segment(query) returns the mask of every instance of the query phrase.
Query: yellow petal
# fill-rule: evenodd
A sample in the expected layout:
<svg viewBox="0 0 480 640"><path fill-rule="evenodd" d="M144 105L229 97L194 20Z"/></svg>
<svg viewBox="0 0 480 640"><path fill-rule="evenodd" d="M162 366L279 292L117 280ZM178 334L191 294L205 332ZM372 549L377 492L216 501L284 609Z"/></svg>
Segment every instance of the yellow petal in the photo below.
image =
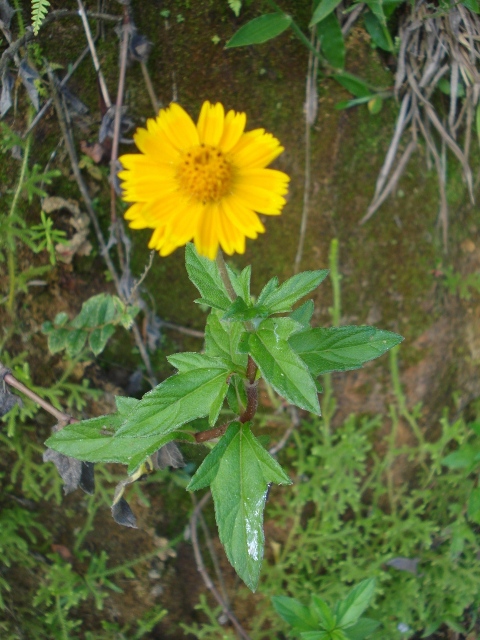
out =
<svg viewBox="0 0 480 640"><path fill-rule="evenodd" d="M212 106L207 100L202 106L197 125L198 134L201 143L212 146L217 147L222 137L224 129L224 109L222 103L217 103Z"/></svg>
<svg viewBox="0 0 480 640"><path fill-rule="evenodd" d="M130 228L137 229L141 229L148 228L149 226L148 222L143 214L143 202L134 204L126 211L124 216L127 221L128 219Z"/></svg>
<svg viewBox="0 0 480 640"><path fill-rule="evenodd" d="M211 260L215 259L218 249L219 240L218 237L218 206L215 202L205 206L199 221L194 238L195 245L199 254L205 256Z"/></svg>
<svg viewBox="0 0 480 640"><path fill-rule="evenodd" d="M141 128L137 129L133 137L136 145L141 152L153 158L157 158L163 162L174 162L179 156L179 152L170 142L166 135L159 127L155 120L149 119L147 122L147 129Z"/></svg>
<svg viewBox="0 0 480 640"><path fill-rule="evenodd" d="M219 240L223 250L229 255L231 255L236 252L239 253L244 253L245 247L245 235L233 224L224 210L223 202L219 209Z"/></svg>
<svg viewBox="0 0 480 640"><path fill-rule="evenodd" d="M165 227L161 226L156 228L150 239L148 246L150 249L154 249L158 251L161 248L165 241Z"/></svg>
<svg viewBox="0 0 480 640"><path fill-rule="evenodd" d="M265 133L264 129L258 129L245 133L231 151L232 161L238 168L260 168L265 167L277 157L284 149L276 138L270 134Z"/></svg>
<svg viewBox="0 0 480 640"><path fill-rule="evenodd" d="M199 144L200 142L196 127L189 115L176 103L171 103L167 109L161 110L157 118L157 123L175 149L182 152L191 147Z"/></svg>
<svg viewBox="0 0 480 640"><path fill-rule="evenodd" d="M252 239L256 239L258 234L264 232L265 228L258 216L253 210L243 205L235 196L232 196L222 202L222 208L231 223L244 235Z"/></svg>
<svg viewBox="0 0 480 640"><path fill-rule="evenodd" d="M250 185L238 184L235 188L233 195L238 202L245 207L266 215L279 215L286 202L285 198L263 188Z"/></svg>
<svg viewBox="0 0 480 640"><path fill-rule="evenodd" d="M218 146L223 153L228 153L238 142L243 134L246 123L246 113L237 113L231 110L226 114L225 118L223 134Z"/></svg>
<svg viewBox="0 0 480 640"><path fill-rule="evenodd" d="M143 219L147 222L150 227L154 228L160 225L167 225L186 209L186 200L178 196L177 192L172 192L162 194L156 198L144 204L142 212Z"/></svg>
<svg viewBox="0 0 480 640"><path fill-rule="evenodd" d="M288 175L280 171L264 168L258 168L254 169L241 169L237 172L236 181L236 185L259 187L273 192L278 195L283 195L287 193L290 179Z"/></svg>

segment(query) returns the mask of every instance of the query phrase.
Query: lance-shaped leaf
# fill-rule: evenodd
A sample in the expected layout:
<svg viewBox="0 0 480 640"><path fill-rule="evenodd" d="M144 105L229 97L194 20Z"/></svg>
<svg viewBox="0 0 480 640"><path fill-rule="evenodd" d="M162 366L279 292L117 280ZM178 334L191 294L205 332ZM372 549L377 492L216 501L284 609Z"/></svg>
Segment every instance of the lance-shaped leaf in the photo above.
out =
<svg viewBox="0 0 480 640"><path fill-rule="evenodd" d="M213 310L208 317L205 333L205 347L207 355L219 358L225 361L232 371L244 372L247 364L247 354L239 352L239 345L240 341L245 334L244 325L240 322L233 321L227 322L222 321L219 313Z"/></svg>
<svg viewBox="0 0 480 640"><path fill-rule="evenodd" d="M312 375L316 376L335 371L345 371L359 368L365 363L380 356L403 340L401 336L392 332L380 330L369 326L347 326L345 327L321 328L310 329L291 335L289 341L291 346L307 365Z"/></svg>
<svg viewBox="0 0 480 640"><path fill-rule="evenodd" d="M257 302L257 306L265 306L271 314L290 311L292 307L296 302L316 288L325 278L328 274L328 270L318 270L316 271L306 271L291 277L279 286L275 286L275 282L273 278L265 287L260 294Z"/></svg>
<svg viewBox="0 0 480 640"><path fill-rule="evenodd" d="M237 295L242 297L249 305L250 303L250 291L251 269L251 265L249 265L243 269L241 273L238 275L227 265L227 270L233 287Z"/></svg>
<svg viewBox="0 0 480 640"><path fill-rule="evenodd" d="M249 588L254 591L258 582L264 551L263 513L269 483L290 484L290 480L281 467L260 444L251 432L248 424L233 422L219 442L202 464L188 486L188 490L197 490L210 484L214 501L216 518L220 537L228 558L237 573Z"/></svg>
<svg viewBox="0 0 480 640"><path fill-rule="evenodd" d="M209 415L212 405L219 402L218 398L221 393L225 396L228 388L226 381L229 371L220 361L216 361L216 367L212 367L212 361L209 357L199 358L199 367L192 371L176 374L159 385L136 403L126 415L121 413L85 421L68 426L47 441L47 446L78 459L93 462L117 462L128 464L129 472L134 471L147 457L171 440L187 437L175 432L180 426L195 419ZM128 404L123 404L128 409Z"/></svg>
<svg viewBox="0 0 480 640"><path fill-rule="evenodd" d="M340 3L341 0L320 0L313 14L310 22L309 27L312 27L324 19L333 12Z"/></svg>
<svg viewBox="0 0 480 640"><path fill-rule="evenodd" d="M227 43L225 48L230 48L257 44L261 44L281 34L290 26L292 19L289 15L278 12L279 13L266 14L252 20L240 28Z"/></svg>
<svg viewBox="0 0 480 640"><path fill-rule="evenodd" d="M299 325L290 318L268 318L260 324L256 332L248 335L248 350L260 370L263 377L277 392L291 403L318 415L320 414L316 385L306 365L289 344L288 339L291 334L298 329Z"/></svg>
<svg viewBox="0 0 480 640"><path fill-rule="evenodd" d="M212 358L198 354L198 365L195 369L176 374L163 382L154 389L143 396L117 432L116 437L133 436L139 438L145 438L151 435L166 434L186 423L209 414L211 406L217 399L222 388L225 396L228 388L226 380L230 372L227 366L218 359L214 360L216 366L212 366Z"/></svg>
<svg viewBox="0 0 480 640"><path fill-rule="evenodd" d="M216 263L198 254L193 244L190 243L186 245L185 259L186 261L186 268L190 279L200 293L202 297L200 301L205 304L214 308L225 310L230 306L231 302L220 275Z"/></svg>

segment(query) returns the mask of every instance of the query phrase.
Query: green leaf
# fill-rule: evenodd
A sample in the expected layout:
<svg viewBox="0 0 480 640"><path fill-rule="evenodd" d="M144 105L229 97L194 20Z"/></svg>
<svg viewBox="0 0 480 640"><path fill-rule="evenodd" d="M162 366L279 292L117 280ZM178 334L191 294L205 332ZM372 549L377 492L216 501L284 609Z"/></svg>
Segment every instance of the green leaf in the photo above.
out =
<svg viewBox="0 0 480 640"><path fill-rule="evenodd" d="M312 604L310 608L315 615L321 627L328 631L333 631L337 625L337 621L335 616L328 605L323 599L316 595L312 595Z"/></svg>
<svg viewBox="0 0 480 640"><path fill-rule="evenodd" d="M357 623L345 630L345 634L349 640L363 640L373 633L380 625L379 621L368 618L361 618Z"/></svg>
<svg viewBox="0 0 480 640"><path fill-rule="evenodd" d="M242 297L238 296L233 303L232 303L223 316L222 320L233 320L242 322L251 321L268 317L269 313L268 309L265 306L261 305L248 306Z"/></svg>
<svg viewBox="0 0 480 640"><path fill-rule="evenodd" d="M331 14L340 3L341 0L321 0L314 12L311 20L309 26L310 28L314 26L318 23L325 19L329 14Z"/></svg>
<svg viewBox="0 0 480 640"><path fill-rule="evenodd" d="M215 261L212 261L198 254L193 244L189 242L186 246L185 259L186 257L186 268L190 279L201 294L203 303L214 308L225 310L230 306L231 302L220 275Z"/></svg>
<svg viewBox="0 0 480 640"><path fill-rule="evenodd" d="M250 291L251 269L251 265L249 265L243 269L239 276L227 265L227 270L233 287L237 295L242 297L249 306L251 297Z"/></svg>
<svg viewBox="0 0 480 640"><path fill-rule="evenodd" d="M115 322L118 316L124 312L124 305L117 297L106 294L100 294L87 300L82 306L80 313L71 323L73 327L77 328L96 327Z"/></svg>
<svg viewBox="0 0 480 640"><path fill-rule="evenodd" d="M359 105L371 102L376 97L372 94L365 97L353 99L351 100L341 101L335 104L335 110L341 110L351 108Z"/></svg>
<svg viewBox="0 0 480 640"><path fill-rule="evenodd" d="M320 415L316 386L307 368L302 360L291 347L287 341L292 332L298 328L298 324L290 318L268 318L261 323L255 333L249 334L248 346L250 354L259 368L263 377L277 392L291 403L310 412Z"/></svg>
<svg viewBox="0 0 480 640"><path fill-rule="evenodd" d="M297 631L312 631L318 629L318 624L316 619L313 615L308 607L300 603L298 600L284 596L273 596L272 601L273 605L277 613Z"/></svg>
<svg viewBox="0 0 480 640"><path fill-rule="evenodd" d="M88 336L88 332L81 329L77 329L69 332L66 338L65 343L67 354L71 357L78 355L84 346Z"/></svg>
<svg viewBox="0 0 480 640"><path fill-rule="evenodd" d="M175 367L180 373L184 373L197 370L211 367L216 368L225 366L223 362L219 362L218 358L211 357L207 355L195 352L183 352L167 356L167 359L171 365Z"/></svg>
<svg viewBox="0 0 480 640"><path fill-rule="evenodd" d="M480 7L478 1L479 0L464 0L460 3L462 4L468 9L474 13L479 14L480 12Z"/></svg>
<svg viewBox="0 0 480 640"><path fill-rule="evenodd" d="M377 358L390 349L401 342L403 338L397 334L367 326L348 326L346 327L320 328L309 329L292 335L289 340L291 346L307 365L312 375L316 376L335 371L345 371L359 368L367 361Z"/></svg>
<svg viewBox="0 0 480 640"><path fill-rule="evenodd" d="M211 366L209 357L204 359L205 368L199 368L172 376L146 394L127 417L126 421L118 431L116 436L134 436L141 439L154 434L165 434L192 420L209 415L211 404L217 399L222 387L227 393L227 386L226 379L229 373L228 369L218 362L215 368Z"/></svg>
<svg viewBox="0 0 480 640"><path fill-rule="evenodd" d="M376 585L374 579L368 579L362 581L351 590L346 598L337 606L337 612L338 626L342 628L347 628L353 626L370 604L374 594Z"/></svg>
<svg viewBox="0 0 480 640"><path fill-rule="evenodd" d="M227 43L225 48L230 48L264 43L274 38L284 32L290 25L292 21L291 17L284 13L275 13L271 14L266 14L252 20L240 28Z"/></svg>
<svg viewBox="0 0 480 640"><path fill-rule="evenodd" d="M383 106L383 100L381 97L377 96L373 98L368 102L368 109L371 114L374 115L378 114L381 110Z"/></svg>
<svg viewBox="0 0 480 640"><path fill-rule="evenodd" d="M232 371L245 372L247 364L247 354L239 352L239 342L246 333L243 323L233 321L225 322L220 319L221 312L212 311L208 318L205 333L205 347L206 353L210 356L218 357L225 361Z"/></svg>
<svg viewBox="0 0 480 640"><path fill-rule="evenodd" d="M322 630L316 631L309 631L301 633L300 636L302 640L334 640L333 636L330 632Z"/></svg>
<svg viewBox="0 0 480 640"><path fill-rule="evenodd" d="M389 52L393 52L393 43L386 24L382 24L377 15L368 10L364 15L364 20L366 29L375 45L384 50Z"/></svg>
<svg viewBox="0 0 480 640"><path fill-rule="evenodd" d="M362 80L351 74L346 72L343 72L338 74L334 74L332 77L340 84L356 97L362 98L371 97L372 95L372 89L367 83Z"/></svg>
<svg viewBox="0 0 480 640"><path fill-rule="evenodd" d="M452 469L468 468L473 466L475 462L477 454L479 453L479 448L471 445L464 444L456 451L448 455L442 460L442 464Z"/></svg>
<svg viewBox="0 0 480 640"><path fill-rule="evenodd" d="M338 19L334 13L330 13L326 18L317 24L317 34L320 41L321 51L325 58L331 66L337 69L343 69L345 65L345 45L340 25Z"/></svg>
<svg viewBox="0 0 480 640"><path fill-rule="evenodd" d="M138 404L139 400L135 398L119 396L115 396L115 401L117 409L120 414L125 415L131 412L136 405Z"/></svg>
<svg viewBox="0 0 480 640"><path fill-rule="evenodd" d="M380 24L385 27L386 25L386 20L383 8L383 0L365 0L365 2Z"/></svg>
<svg viewBox="0 0 480 640"><path fill-rule="evenodd" d="M263 512L269 483L290 484L290 480L281 467L258 442L251 432L248 424L243 425L238 422L233 422L217 445L203 462L187 488L192 491L210 484L215 506L215 512L220 538L229 560L237 573L249 588L254 591L257 585L263 557L264 540L263 527Z"/></svg>
<svg viewBox="0 0 480 640"><path fill-rule="evenodd" d="M115 331L115 325L109 324L99 328L94 329L90 335L89 340L89 345L94 354L97 355L103 351L109 339Z"/></svg>
<svg viewBox="0 0 480 640"><path fill-rule="evenodd" d="M269 313L278 313L291 311L293 304L319 286L328 274L328 270L305 271L290 278L279 286L273 285L273 279L269 282L261 293L257 302L257 304L268 308Z"/></svg>
<svg viewBox="0 0 480 640"><path fill-rule="evenodd" d="M475 487L469 497L468 500L467 514L470 520L472 520L478 524L480 524L480 487Z"/></svg>
<svg viewBox="0 0 480 640"><path fill-rule="evenodd" d="M48 334L48 348L51 354L57 353L66 347L66 341L70 333L69 329L55 329Z"/></svg>
<svg viewBox="0 0 480 640"><path fill-rule="evenodd" d="M300 324L304 330L305 329L309 328L311 320L313 315L314 309L314 305L313 300L308 300L290 314L290 318L294 320Z"/></svg>
<svg viewBox="0 0 480 640"><path fill-rule="evenodd" d="M64 312L60 312L55 316L54 323L56 327L61 327L65 325L68 321L69 319L68 315Z"/></svg>

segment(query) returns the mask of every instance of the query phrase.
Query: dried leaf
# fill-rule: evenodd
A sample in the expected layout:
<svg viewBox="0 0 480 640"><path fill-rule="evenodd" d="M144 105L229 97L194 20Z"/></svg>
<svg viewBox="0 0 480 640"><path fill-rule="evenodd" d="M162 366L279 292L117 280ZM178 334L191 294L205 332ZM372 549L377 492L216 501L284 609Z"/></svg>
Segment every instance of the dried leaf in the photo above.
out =
<svg viewBox="0 0 480 640"><path fill-rule="evenodd" d="M402 557L395 557L385 563L385 564L394 568L401 571L405 571L416 575L418 571L419 558L413 558L413 559Z"/></svg>
<svg viewBox="0 0 480 640"><path fill-rule="evenodd" d="M89 462L82 462L80 482L79 483L80 488L86 493L93 496L95 489L94 468L94 464Z"/></svg>
<svg viewBox="0 0 480 640"><path fill-rule="evenodd" d="M22 401L17 395L11 394L7 387L6 389L0 390L0 417L5 415L16 405L22 406Z"/></svg>
<svg viewBox="0 0 480 640"><path fill-rule="evenodd" d="M5 71L2 78L2 89L0 97L0 118L2 118L9 110L13 103L11 95L14 84L13 78L9 72Z"/></svg>
<svg viewBox="0 0 480 640"><path fill-rule="evenodd" d="M140 34L135 30L132 35L130 39L129 46L129 55L130 59L145 63L148 59L152 46L152 44L144 35Z"/></svg>
<svg viewBox="0 0 480 640"><path fill-rule="evenodd" d="M28 64L26 60L24 60L20 63L19 70L19 74L23 84L27 91L29 97L36 111L40 110L39 109L39 96L38 91L35 85L36 81L40 80L39 74L32 68Z"/></svg>
<svg viewBox="0 0 480 640"><path fill-rule="evenodd" d="M126 500L122 497L116 503L112 505L112 515L115 521L116 522L121 525L133 528L138 528L137 525L135 516L129 505Z"/></svg>
<svg viewBox="0 0 480 640"><path fill-rule="evenodd" d="M14 14L15 14L15 10L10 6L7 0L0 0L0 19L4 26L8 29L10 28L11 20Z"/></svg>
<svg viewBox="0 0 480 640"><path fill-rule="evenodd" d="M184 467L185 463L182 455L177 445L172 440L159 449L152 457L153 464L155 469L163 469L170 467L175 469Z"/></svg>
<svg viewBox="0 0 480 640"><path fill-rule="evenodd" d="M73 458L64 455L58 452L48 448L43 455L43 462L53 462L55 465L64 483L64 493L67 495L79 487L82 474L82 462Z"/></svg>

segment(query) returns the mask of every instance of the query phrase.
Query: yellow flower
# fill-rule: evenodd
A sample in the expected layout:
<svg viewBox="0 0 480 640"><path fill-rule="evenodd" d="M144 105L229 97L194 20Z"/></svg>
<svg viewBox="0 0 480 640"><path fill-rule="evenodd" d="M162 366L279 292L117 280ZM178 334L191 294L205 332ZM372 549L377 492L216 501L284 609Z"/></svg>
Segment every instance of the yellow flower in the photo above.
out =
<svg viewBox="0 0 480 640"><path fill-rule="evenodd" d="M216 257L219 245L229 255L245 252L245 237L254 239L265 229L257 214L279 215L284 205L289 177L283 172L264 168L284 150L278 140L261 128L244 133L246 114L229 111L226 116L222 104L205 102L202 107L197 126L179 105L175 103L160 111L156 119L148 119L146 129L139 128L134 137L136 145L142 153L123 155L120 160L124 168L120 173L125 201L133 203L124 216L132 229L155 229L148 246L165 256L193 239L198 252L212 260Z"/></svg>

